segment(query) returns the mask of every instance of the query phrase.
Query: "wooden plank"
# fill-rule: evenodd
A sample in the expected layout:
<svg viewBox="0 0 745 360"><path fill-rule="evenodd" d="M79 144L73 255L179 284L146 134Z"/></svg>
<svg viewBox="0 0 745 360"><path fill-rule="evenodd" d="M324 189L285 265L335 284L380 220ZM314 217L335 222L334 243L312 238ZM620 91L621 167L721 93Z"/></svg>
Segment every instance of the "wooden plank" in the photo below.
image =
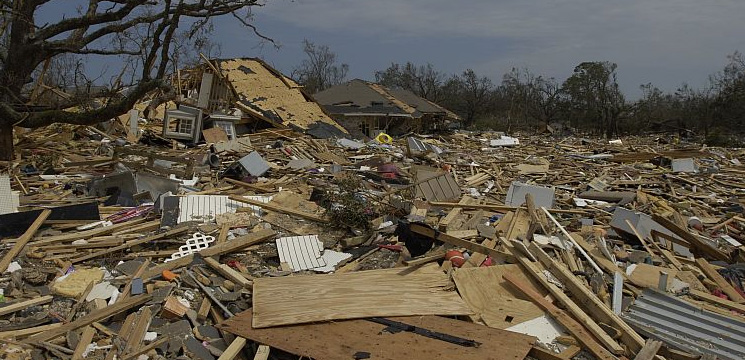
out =
<svg viewBox="0 0 745 360"><path fill-rule="evenodd" d="M259 346L254 357L254 360L267 360L269 356L271 348L269 346L265 345L259 345Z"/></svg>
<svg viewBox="0 0 745 360"><path fill-rule="evenodd" d="M158 234L142 237L142 238L126 242L121 245L100 250L90 254L79 256L70 260L73 264L116 252L129 249L134 246L179 234L187 231L189 227L183 226Z"/></svg>
<svg viewBox="0 0 745 360"><path fill-rule="evenodd" d="M208 258L204 258L205 263L218 272L218 273L234 283L241 286L246 289L251 289L252 281L248 279L240 273L238 271L234 270L227 265L219 263L219 262L212 258L206 257Z"/></svg>
<svg viewBox="0 0 745 360"><path fill-rule="evenodd" d="M428 201L430 205L437 207L460 207L466 209L477 209L490 210L496 212L504 213L509 211L513 211L519 208L519 207L503 205L499 204L463 204L452 202L432 201ZM554 209L548 209L549 212L554 213L572 214L587 215L589 212L582 210L576 210Z"/></svg>
<svg viewBox="0 0 745 360"><path fill-rule="evenodd" d="M252 245L260 243L274 237L276 232L269 229L265 229L259 231L235 238L235 239L203 249L199 253L203 258L234 252L243 249ZM171 270L188 265L194 260L194 253L153 267L145 271L142 277L145 280L154 278L160 276L164 270Z"/></svg>
<svg viewBox="0 0 745 360"><path fill-rule="evenodd" d="M165 336L147 345L132 353L125 355L121 360L132 360L137 358L141 355L146 353L155 348L169 341L170 341L170 336Z"/></svg>
<svg viewBox="0 0 745 360"><path fill-rule="evenodd" d="M448 226L461 214L462 208L460 207L455 207L450 210L446 216L439 221L438 228L441 231L446 231ZM468 196L464 196L457 204L466 204L470 203L473 199Z"/></svg>
<svg viewBox="0 0 745 360"><path fill-rule="evenodd" d="M28 242L32 239L38 230L52 213L51 209L44 209L36 219L24 233L23 235L16 239L12 248L0 260L0 274L4 273L15 257L19 255Z"/></svg>
<svg viewBox="0 0 745 360"><path fill-rule="evenodd" d="M32 306L43 304L47 303L52 301L53 297L54 296L48 295L43 296L19 302L14 303L1 307L0 308L0 316L1 316L25 309Z"/></svg>
<svg viewBox="0 0 745 360"><path fill-rule="evenodd" d="M742 304L745 300L741 294L723 277L703 258L697 258L695 261L698 266L709 279L713 280L722 291L729 297L731 301Z"/></svg>
<svg viewBox="0 0 745 360"><path fill-rule="evenodd" d="M251 311L246 311L222 323L219 327L237 335L271 347L307 358L330 360L350 360L359 351L369 352L372 358L378 360L392 360L472 359L523 360L536 340L533 337L448 318L433 316L389 318L391 320L479 342L479 347L466 347L426 337L405 331L390 334L381 331L387 326L364 320L352 320L260 329L251 328L252 316Z"/></svg>
<svg viewBox="0 0 745 360"><path fill-rule="evenodd" d="M108 235L112 233L141 223L145 221L145 219L134 219L122 223L116 224L106 227L97 228L89 230L77 232L72 232L60 235L36 238L31 243L36 246L66 241L71 242L80 239L86 239L104 235Z"/></svg>
<svg viewBox="0 0 745 360"><path fill-rule="evenodd" d="M231 195L228 197L232 200L260 207L260 208L278 212L321 223L326 223L329 221L326 217L301 211L295 209L277 205L271 203L265 203L240 196L235 195Z"/></svg>
<svg viewBox="0 0 745 360"><path fill-rule="evenodd" d="M647 339L647 340L643 348L639 352L633 360L650 360L654 359L657 353L662 345L662 341L651 339Z"/></svg>
<svg viewBox="0 0 745 360"><path fill-rule="evenodd" d="M593 293L589 290L567 269L563 266L557 263L533 242L530 247L531 251L548 270L562 282L572 295L574 300L578 305L582 306L585 311L597 321L607 324L621 331L621 342L626 345L631 353L636 353L644 346L644 339L609 308Z"/></svg>
<svg viewBox="0 0 745 360"><path fill-rule="evenodd" d="M505 262L517 263L516 259L512 255L483 246L479 244L458 238L445 234L436 231L419 224L413 223L410 226L411 231L452 245L491 256L498 262Z"/></svg>
<svg viewBox="0 0 745 360"><path fill-rule="evenodd" d="M144 307L139 315L137 320L132 330L127 339L126 345L123 352L125 354L138 351L141 346L145 333L149 327L153 317L151 311L149 307Z"/></svg>
<svg viewBox="0 0 745 360"><path fill-rule="evenodd" d="M671 221L657 214L653 214L652 219L675 234L688 242L694 252L698 252L699 254L707 256L713 259L729 262L730 261L729 256L703 242L695 236Z"/></svg>
<svg viewBox="0 0 745 360"><path fill-rule="evenodd" d="M83 354L89 345L91 344L96 332L95 328L89 325L85 327L80 337L77 345L72 356L72 360L79 360L83 359Z"/></svg>
<svg viewBox="0 0 745 360"><path fill-rule="evenodd" d="M217 360L233 360L241 351L244 347L247 341L245 338L239 336L234 339L226 349L220 356Z"/></svg>
<svg viewBox="0 0 745 360"><path fill-rule="evenodd" d="M570 316L537 293L521 280L511 274L507 274L502 277L526 295L530 297L532 301L549 313L561 324L591 353L598 359L616 360L618 359L601 345L595 341L592 335L586 331L584 327Z"/></svg>
<svg viewBox="0 0 745 360"><path fill-rule="evenodd" d="M539 281L560 304L571 314L584 325L587 330L591 332L600 343L607 349L614 354L619 355L623 354L624 350L614 339L605 332L595 320L587 315L584 310L580 307L560 289L555 285L547 280L542 271L538 269L537 264L532 263L526 259L521 259L521 263L535 279Z"/></svg>
<svg viewBox="0 0 745 360"><path fill-rule="evenodd" d="M467 315L473 313L454 290L448 288L451 284L448 275L443 273L435 266L424 266L413 271L407 268L404 276L401 269L386 269L340 274L268 278L258 278L254 280L253 291L253 326L257 328L306 323L310 322L386 316L435 315Z"/></svg>
<svg viewBox="0 0 745 360"><path fill-rule="evenodd" d="M62 323L54 323L50 324L44 325L39 326L16 330L4 331L0 332L0 339L6 339L11 338L16 339L41 332L50 330L63 325Z"/></svg>
<svg viewBox="0 0 745 360"><path fill-rule="evenodd" d="M695 298L703 300L709 303L723 307L728 309L737 311L745 315L745 305L721 298L699 290L690 289L688 295L689 295Z"/></svg>
<svg viewBox="0 0 745 360"><path fill-rule="evenodd" d="M142 304L150 300L153 296L148 294L143 294L128 299L123 302L112 305L100 310L94 311L74 321L48 331L29 337L25 342L30 344L42 341L47 341L64 334L69 331L77 329L108 318Z"/></svg>

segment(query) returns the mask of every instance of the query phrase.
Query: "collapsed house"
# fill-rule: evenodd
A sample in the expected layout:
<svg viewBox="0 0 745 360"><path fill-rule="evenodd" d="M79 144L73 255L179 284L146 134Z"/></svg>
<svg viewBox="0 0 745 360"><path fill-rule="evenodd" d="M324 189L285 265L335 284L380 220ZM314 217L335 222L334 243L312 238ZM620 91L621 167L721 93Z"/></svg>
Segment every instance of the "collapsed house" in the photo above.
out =
<svg viewBox="0 0 745 360"><path fill-rule="evenodd" d="M238 134L270 127L290 129L320 138L339 137L346 135L347 131L338 124L309 96L303 91L301 86L261 60L253 58L239 58L235 59L216 59L207 61L193 68L180 70L171 78L177 91L176 107L165 110L163 121L163 137L197 143L200 139L202 130L217 127L222 128L231 140Z"/></svg>
<svg viewBox="0 0 745 360"><path fill-rule="evenodd" d="M387 88L381 85L358 79L343 84L335 86L315 94L314 97L335 120L344 127L354 136L375 137L378 133L383 132L393 135L398 135L410 132L428 132L446 129L452 124L460 121L460 117L452 112L407 90Z"/></svg>

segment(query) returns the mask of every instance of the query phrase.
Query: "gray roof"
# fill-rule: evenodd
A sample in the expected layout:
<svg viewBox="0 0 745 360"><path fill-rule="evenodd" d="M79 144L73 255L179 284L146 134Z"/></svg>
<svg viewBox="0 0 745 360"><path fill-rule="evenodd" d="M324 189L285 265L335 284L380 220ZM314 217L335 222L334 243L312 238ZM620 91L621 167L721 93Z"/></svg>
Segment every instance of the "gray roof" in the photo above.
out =
<svg viewBox="0 0 745 360"><path fill-rule="evenodd" d="M402 116L418 118L425 114L443 114L449 118L458 119L457 115L434 103L418 96L411 91L400 89L391 89L359 79L355 79L348 82L330 88L314 95L315 100L325 108L330 114L359 115L379 115Z"/></svg>
<svg viewBox="0 0 745 360"><path fill-rule="evenodd" d="M394 104L388 99L370 87L368 82L360 79L355 79L319 92L314 95L315 100L325 108L329 113L336 114L389 114L408 115L408 113Z"/></svg>

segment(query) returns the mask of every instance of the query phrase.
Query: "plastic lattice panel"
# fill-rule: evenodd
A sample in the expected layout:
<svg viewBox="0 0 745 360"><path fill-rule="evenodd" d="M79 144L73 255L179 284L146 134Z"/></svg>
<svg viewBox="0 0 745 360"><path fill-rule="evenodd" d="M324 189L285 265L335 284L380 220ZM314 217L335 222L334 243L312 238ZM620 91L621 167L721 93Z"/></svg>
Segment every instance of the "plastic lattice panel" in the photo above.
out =
<svg viewBox="0 0 745 360"><path fill-rule="evenodd" d="M208 245L212 243L216 240L213 236L208 236L201 233L197 232L191 238L187 240L185 245L180 246L178 251L172 254L170 258L165 260L166 262L178 259L182 257L190 255L200 251L210 246Z"/></svg>

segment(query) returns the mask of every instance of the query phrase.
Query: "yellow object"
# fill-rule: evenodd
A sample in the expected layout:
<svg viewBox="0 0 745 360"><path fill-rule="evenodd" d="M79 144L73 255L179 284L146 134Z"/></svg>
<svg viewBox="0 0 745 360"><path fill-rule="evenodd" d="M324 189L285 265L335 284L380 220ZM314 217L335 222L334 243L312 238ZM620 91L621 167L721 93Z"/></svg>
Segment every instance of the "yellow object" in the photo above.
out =
<svg viewBox="0 0 745 360"><path fill-rule="evenodd" d="M82 295L89 283L93 282L95 284L101 281L104 276L104 272L97 268L93 268L85 269L81 268L76 270L60 280L59 279L52 284L52 289L54 293L63 296L76 298Z"/></svg>
<svg viewBox="0 0 745 360"><path fill-rule="evenodd" d="M393 139L392 138L391 136L385 133L380 133L376 136L375 140L380 143L385 144L391 144Z"/></svg>

